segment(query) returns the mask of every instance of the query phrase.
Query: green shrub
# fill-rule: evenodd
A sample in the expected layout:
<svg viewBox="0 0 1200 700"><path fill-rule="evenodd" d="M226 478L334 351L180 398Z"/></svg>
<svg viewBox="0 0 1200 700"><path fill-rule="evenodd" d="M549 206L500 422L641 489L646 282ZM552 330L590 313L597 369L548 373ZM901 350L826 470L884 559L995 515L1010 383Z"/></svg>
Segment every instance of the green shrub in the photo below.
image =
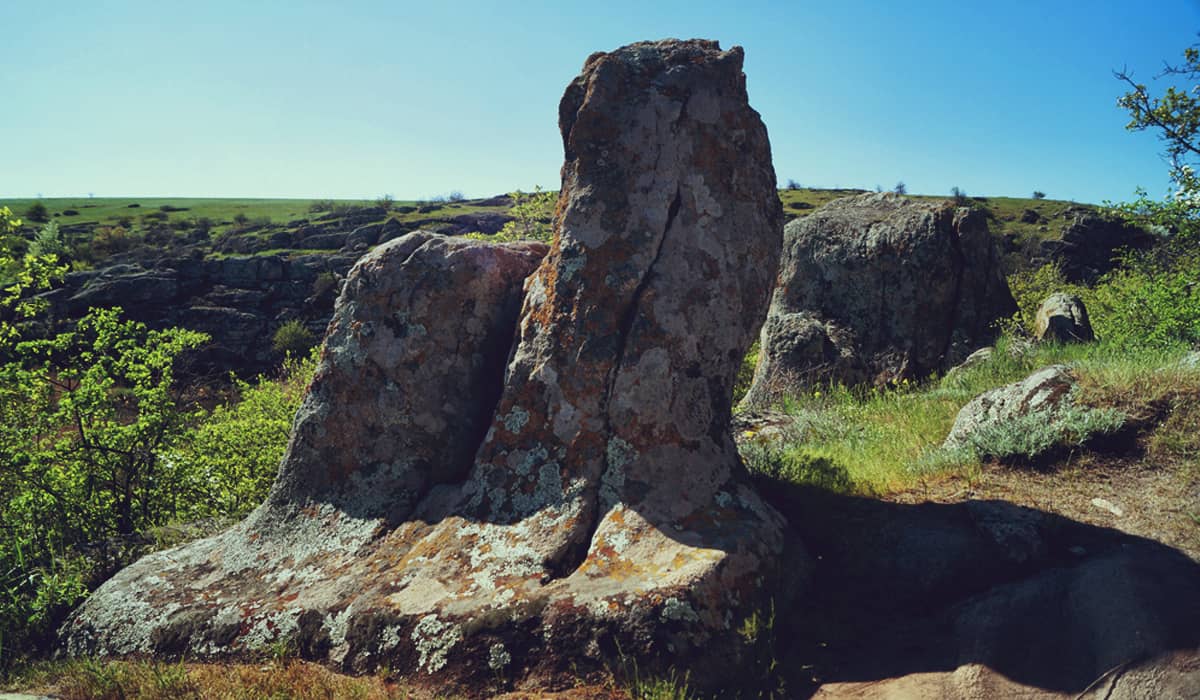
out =
<svg viewBox="0 0 1200 700"><path fill-rule="evenodd" d="M276 475L285 450L293 418L316 365L315 354L305 357L292 357L285 362L280 378L273 380L261 377L252 382L235 379L235 397L229 401L201 414L197 422L183 433L165 457L185 476L187 492L196 495L191 509L179 515L182 520L216 516L240 516L261 503Z"/></svg>
<svg viewBox="0 0 1200 700"><path fill-rule="evenodd" d="M1109 408L1101 409L1072 405L1057 411L1032 412L1019 417L982 426L965 439L965 449L978 458L1008 459L1013 458L1031 460L1057 448L1082 446L1095 437L1116 432L1124 425L1126 418L1121 411Z"/></svg>
<svg viewBox="0 0 1200 700"><path fill-rule="evenodd" d="M284 322L275 332L272 339L272 346L275 351L286 356L301 356L307 353L313 346L316 340L312 332L308 330L301 321L294 319Z"/></svg>
<svg viewBox="0 0 1200 700"><path fill-rule="evenodd" d="M36 202L27 209L25 216L31 221L35 223L47 223L50 219L49 213L45 205L41 202Z"/></svg>

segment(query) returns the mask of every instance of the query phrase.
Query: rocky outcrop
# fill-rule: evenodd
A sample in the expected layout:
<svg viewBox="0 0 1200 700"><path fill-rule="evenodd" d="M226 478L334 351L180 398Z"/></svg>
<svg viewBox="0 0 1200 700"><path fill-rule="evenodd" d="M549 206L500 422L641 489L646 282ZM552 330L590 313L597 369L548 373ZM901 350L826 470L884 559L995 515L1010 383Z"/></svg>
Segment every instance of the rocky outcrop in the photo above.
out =
<svg viewBox="0 0 1200 700"><path fill-rule="evenodd" d="M982 213L947 202L925 202L888 194L868 194L837 200L787 225L778 285L761 338L761 358L746 404L764 406L794 383L833 380L854 384L891 382L947 369L994 337L993 322L1016 311L999 264L999 256Z"/></svg>
<svg viewBox="0 0 1200 700"><path fill-rule="evenodd" d="M1143 229L1083 207L1070 207L1060 215L1068 222L1063 225L1059 238L1042 242L1040 251L1044 258L1058 263L1067 281L1090 283L1115 267L1114 258L1121 250L1144 250L1155 244L1155 236Z"/></svg>
<svg viewBox="0 0 1200 700"><path fill-rule="evenodd" d="M384 245L364 257L349 274L275 486L263 507L224 535L147 557L112 578L74 614L62 632L70 653L242 655L280 638L292 638L304 655L359 670L385 663L416 678L457 682L481 695L510 680L600 668L620 650L649 669L682 656L710 663L697 682L716 683L743 648L736 630L744 617L788 589L779 578L806 570L801 554L785 547L785 522L748 485L728 427L735 374L766 310L780 251L782 219L765 127L747 103L741 51L698 40L638 44L591 56L562 99L559 115L566 155L554 246L525 283L519 322L513 317L524 279L543 252L537 245L502 246L415 233Z"/></svg>
<svg viewBox="0 0 1200 700"><path fill-rule="evenodd" d="M1046 298L1039 307L1035 320L1035 337L1041 341L1074 342L1089 342L1096 339L1083 301L1077 296L1063 293L1055 293Z"/></svg>
<svg viewBox="0 0 1200 700"><path fill-rule="evenodd" d="M51 314L60 324L82 316L91 307L122 307L125 316L157 328L176 326L208 333L213 339L195 358L199 369L221 375L234 369L247 374L269 371L280 359L271 346L272 333L284 322L298 318L316 335L323 333L332 313L333 294L327 293L365 251L365 246L355 252L297 255L255 255L205 259L201 256L167 258L144 264L133 263L120 264L94 271L70 273L61 287L43 296L51 303Z"/></svg>

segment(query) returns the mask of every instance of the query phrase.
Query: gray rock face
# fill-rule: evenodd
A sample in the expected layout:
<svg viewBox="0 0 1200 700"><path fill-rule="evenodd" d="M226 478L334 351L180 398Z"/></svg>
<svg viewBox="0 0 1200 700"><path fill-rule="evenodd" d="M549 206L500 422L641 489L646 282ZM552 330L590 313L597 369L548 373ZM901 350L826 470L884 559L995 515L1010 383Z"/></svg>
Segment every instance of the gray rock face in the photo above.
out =
<svg viewBox="0 0 1200 700"><path fill-rule="evenodd" d="M638 44L591 56L564 96L559 110L566 157L555 244L525 284L519 322L512 316L522 280L543 251L535 245L507 247L414 234L384 245L355 265L339 300L316 378L297 417L281 472L265 505L225 535L145 558L104 584L69 621L62 634L72 653L236 655L290 635L305 655L361 670L386 662L419 678L460 681L473 693L488 693L499 681L600 667L619 648L650 667L683 656L737 660L739 621L767 599L783 568L803 568L802 560L783 561L785 523L747 484L729 429L732 389L738 366L763 316L775 277L783 223L765 128L747 102L741 51L698 40ZM505 333L517 338L510 355Z"/></svg>
<svg viewBox="0 0 1200 700"><path fill-rule="evenodd" d="M364 250L351 253L301 256L239 256L205 260L197 258L163 259L150 269L131 264L116 265L94 272L72 274L61 288L47 294L53 316L60 321L82 316L89 307L122 306L126 316L155 327L179 326L208 333L213 339L197 359L201 368L223 373L233 369L246 372L266 371L279 362L270 344L271 334L285 321L298 317L314 335L323 333L332 314L332 298L313 294L319 276L343 277Z"/></svg>
<svg viewBox="0 0 1200 700"><path fill-rule="evenodd" d="M1106 217L1093 210L1073 207L1061 213L1066 222L1058 239L1044 241L1041 245L1041 252L1048 258L1058 263L1068 281L1092 282L1114 267L1113 258L1123 249L1141 250L1153 246L1155 237L1146 231L1113 218Z"/></svg>
<svg viewBox="0 0 1200 700"><path fill-rule="evenodd" d="M1088 342L1096 339L1085 306L1078 296L1062 293L1056 293L1049 296L1039 307L1035 320L1035 336L1042 341L1073 342Z"/></svg>
<svg viewBox="0 0 1200 700"><path fill-rule="evenodd" d="M946 202L922 202L888 194L869 194L837 200L787 225L778 284L761 338L762 354L746 404L763 406L796 382L832 379L848 383L883 383L946 369L993 338L993 321L1011 314L1016 308L1000 269L1000 257L981 214Z"/></svg>
<svg viewBox="0 0 1200 700"><path fill-rule="evenodd" d="M971 435L984 428L1012 421L1030 414L1053 412L1068 404L1076 382L1069 368L1064 365L1053 365L1036 371L1025 379L984 393L972 400L961 409L943 446L949 450L967 446Z"/></svg>

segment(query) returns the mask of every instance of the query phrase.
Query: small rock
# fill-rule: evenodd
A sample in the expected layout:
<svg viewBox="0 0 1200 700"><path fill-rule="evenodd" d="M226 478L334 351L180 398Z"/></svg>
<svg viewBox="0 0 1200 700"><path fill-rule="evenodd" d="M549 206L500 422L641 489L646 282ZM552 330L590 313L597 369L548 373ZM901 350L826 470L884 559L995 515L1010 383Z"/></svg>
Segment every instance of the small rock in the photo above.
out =
<svg viewBox="0 0 1200 700"><path fill-rule="evenodd" d="M1118 517L1123 516L1123 510L1108 500L1100 498L1093 498L1091 504L1095 507L1107 511Z"/></svg>
<svg viewBox="0 0 1200 700"><path fill-rule="evenodd" d="M1043 341L1051 340L1061 342L1089 342L1096 339L1090 323L1087 312L1082 300L1078 296L1062 293L1056 293L1049 296L1039 307L1035 322L1035 334L1038 340Z"/></svg>
<svg viewBox="0 0 1200 700"><path fill-rule="evenodd" d="M984 393L972 400L961 409L943 446L948 449L967 447L970 441L970 436L984 427L1013 420L1031 413L1050 412L1056 411L1068 401L1076 383L1068 367L1064 365L1052 365L1035 372L1025 379Z"/></svg>

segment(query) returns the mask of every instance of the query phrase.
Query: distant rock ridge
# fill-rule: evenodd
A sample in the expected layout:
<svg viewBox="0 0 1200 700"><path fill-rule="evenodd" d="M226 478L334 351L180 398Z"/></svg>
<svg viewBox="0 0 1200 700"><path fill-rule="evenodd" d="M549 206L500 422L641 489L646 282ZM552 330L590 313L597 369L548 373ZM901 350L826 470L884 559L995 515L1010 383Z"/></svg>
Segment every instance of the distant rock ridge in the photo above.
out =
<svg viewBox="0 0 1200 700"><path fill-rule="evenodd" d="M736 630L776 595L782 607L808 566L781 516L749 486L729 429L733 382L764 315L775 280L783 221L765 127L747 100L740 47L723 52L714 41L666 41L636 44L591 56L559 104L565 157L554 245L499 245L415 232L379 246L354 265L338 300L315 377L297 417L279 476L265 504L225 534L146 557L105 583L71 618L61 632L69 653L237 657L284 638L295 641L303 655L360 671L385 663L413 678L455 683L474 695L508 682L604 669L620 654L634 655L645 669L664 668L680 656L712 662L694 680L717 684L746 650Z"/></svg>

